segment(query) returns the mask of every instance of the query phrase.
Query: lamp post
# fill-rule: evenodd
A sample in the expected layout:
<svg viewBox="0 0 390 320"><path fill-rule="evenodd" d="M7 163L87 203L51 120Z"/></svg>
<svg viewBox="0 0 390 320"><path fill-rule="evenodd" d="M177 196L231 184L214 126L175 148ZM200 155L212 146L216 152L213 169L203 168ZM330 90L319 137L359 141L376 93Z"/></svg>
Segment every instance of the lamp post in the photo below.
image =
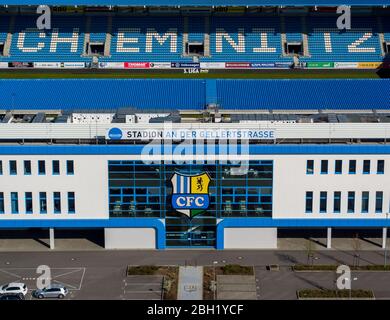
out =
<svg viewBox="0 0 390 320"><path fill-rule="evenodd" d="M218 261L213 261L214 277L214 281L213 300L216 300L216 292L217 288L216 275L216 264L218 264Z"/></svg>

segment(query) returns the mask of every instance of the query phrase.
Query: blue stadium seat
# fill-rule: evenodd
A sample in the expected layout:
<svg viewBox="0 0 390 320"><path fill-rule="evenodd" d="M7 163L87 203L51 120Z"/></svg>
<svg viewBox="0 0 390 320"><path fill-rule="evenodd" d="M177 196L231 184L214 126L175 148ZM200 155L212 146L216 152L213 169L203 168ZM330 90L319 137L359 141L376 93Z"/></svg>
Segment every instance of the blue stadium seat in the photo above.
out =
<svg viewBox="0 0 390 320"><path fill-rule="evenodd" d="M242 16L238 17L212 17L211 28L212 32L210 36L212 61L227 61L256 62L267 62L286 61L286 58L281 57L282 54L280 36L280 21L278 17L249 17ZM288 62L292 59L288 57ZM263 33L263 40L261 35Z"/></svg>
<svg viewBox="0 0 390 320"><path fill-rule="evenodd" d="M372 62L381 61L382 59L376 18L372 17L356 17L352 16L352 30L338 30L336 25L337 17L333 16L324 17L316 15L308 18L309 46L309 51L311 56L310 61L339 62Z"/></svg>
<svg viewBox="0 0 390 320"><path fill-rule="evenodd" d="M52 29L47 31L36 29L36 16L31 16L23 15L16 18L14 31L10 53L10 57L1 59L9 61L49 62L54 61L62 62L71 61L88 61L81 57L83 48L84 34L84 21L82 17L69 15L70 16L56 16L52 17Z"/></svg>
<svg viewBox="0 0 390 320"><path fill-rule="evenodd" d="M92 58L84 55L84 45L87 21L90 21L90 42L106 42L109 18L105 15L88 16L84 15L52 15L52 30L42 31L36 29L36 15L16 15L10 52L10 56L0 56L0 61L43 62L90 62ZM305 24L307 29L309 56L302 57L301 61L324 62L379 62L383 60L377 16L352 16L352 30L341 31L336 28L336 16L315 13L307 16L304 24L300 16L285 16L284 25L287 42L302 42ZM205 62L261 62L265 63L284 62L291 62L292 58L283 55L281 36L282 24L281 17L276 15L256 16L217 16L210 16L210 56L199 58ZM185 18L179 15L173 16L119 16L112 16L112 36L109 56L101 57L99 61L112 62L187 62L193 59L183 55L183 35ZM188 42L203 42L206 29L205 16L188 16ZM0 20L0 42L5 42L10 26L10 15L3 15ZM390 17L382 17L382 23L385 40L390 42Z"/></svg>

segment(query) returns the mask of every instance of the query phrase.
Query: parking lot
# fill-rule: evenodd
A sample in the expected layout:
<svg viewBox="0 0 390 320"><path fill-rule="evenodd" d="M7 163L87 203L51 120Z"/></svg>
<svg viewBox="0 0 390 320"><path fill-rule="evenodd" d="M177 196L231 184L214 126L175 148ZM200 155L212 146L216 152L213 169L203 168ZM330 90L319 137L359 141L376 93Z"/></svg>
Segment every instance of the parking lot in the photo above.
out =
<svg viewBox="0 0 390 320"><path fill-rule="evenodd" d="M159 275L134 275L132 276L127 276L123 281L123 300L161 300L162 298L163 280L163 276Z"/></svg>
<svg viewBox="0 0 390 320"><path fill-rule="evenodd" d="M254 300L257 298L256 285L255 277L248 275L217 275L217 300Z"/></svg>
<svg viewBox="0 0 390 320"><path fill-rule="evenodd" d="M37 281L41 280L45 285L49 281L53 284L58 284L63 285L69 289L69 293L64 299L70 299L75 298L82 288L86 268L50 268L50 274L41 273L37 273L37 269L33 268L0 268L0 284L2 285L13 282L21 282L27 284L28 292L25 299L35 299L32 297L32 293L37 287Z"/></svg>

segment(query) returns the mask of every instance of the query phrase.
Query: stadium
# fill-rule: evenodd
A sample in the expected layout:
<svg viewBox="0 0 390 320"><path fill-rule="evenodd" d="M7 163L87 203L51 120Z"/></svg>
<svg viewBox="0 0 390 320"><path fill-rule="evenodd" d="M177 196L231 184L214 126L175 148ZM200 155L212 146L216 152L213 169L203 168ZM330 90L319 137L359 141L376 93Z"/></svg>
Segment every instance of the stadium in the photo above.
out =
<svg viewBox="0 0 390 320"><path fill-rule="evenodd" d="M291 1L228 0L224 1L156 0L139 1L67 0L45 1L51 10L51 29L40 29L37 25L37 4L30 0L10 1L0 6L0 180L0 227L3 232L15 236L25 233L34 237L46 232L53 250L57 233L97 234L106 249L172 249L176 248L255 249L276 249L281 238L293 235L305 237L321 233L326 239L326 248L332 248L332 238L367 232L386 241L390 203L389 177L390 83L388 76L390 49L390 11L387 1L350 0L344 3L335 0ZM351 6L351 29L340 30L337 26L339 4Z"/></svg>

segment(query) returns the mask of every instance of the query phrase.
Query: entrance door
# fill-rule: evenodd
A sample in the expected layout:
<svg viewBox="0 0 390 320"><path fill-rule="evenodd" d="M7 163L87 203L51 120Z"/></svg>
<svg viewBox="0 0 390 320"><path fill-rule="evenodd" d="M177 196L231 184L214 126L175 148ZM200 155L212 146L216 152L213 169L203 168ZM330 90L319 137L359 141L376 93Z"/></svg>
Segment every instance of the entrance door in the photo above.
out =
<svg viewBox="0 0 390 320"><path fill-rule="evenodd" d="M197 216L190 219L185 216L176 216L173 214L166 218L166 245L168 248L193 247L215 247L216 241L216 217L207 217Z"/></svg>

